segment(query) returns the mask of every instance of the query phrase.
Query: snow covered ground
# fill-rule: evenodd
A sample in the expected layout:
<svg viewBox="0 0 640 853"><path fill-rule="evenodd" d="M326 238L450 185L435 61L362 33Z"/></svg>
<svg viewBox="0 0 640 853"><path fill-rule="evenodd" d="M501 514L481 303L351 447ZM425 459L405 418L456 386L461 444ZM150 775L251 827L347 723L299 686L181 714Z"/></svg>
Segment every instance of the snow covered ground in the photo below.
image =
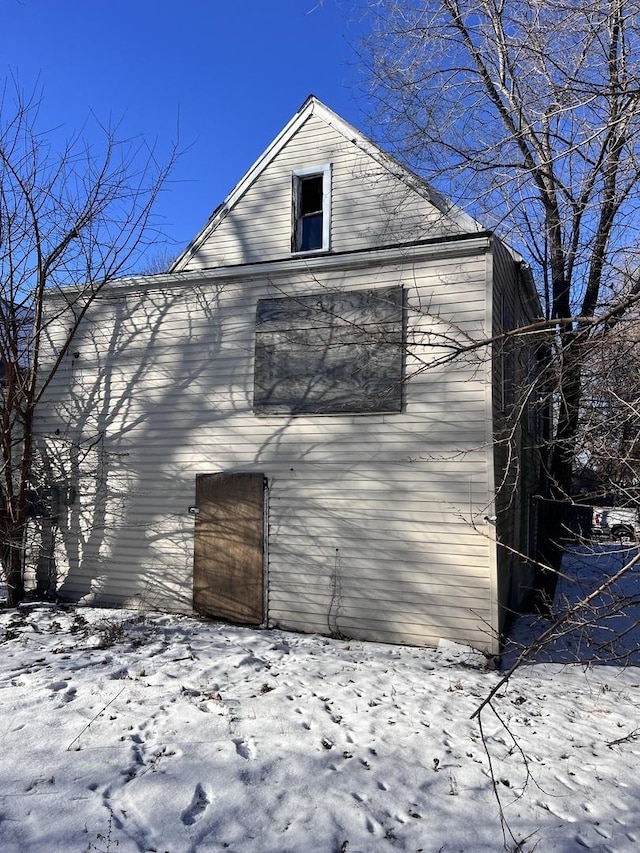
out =
<svg viewBox="0 0 640 853"><path fill-rule="evenodd" d="M33 605L0 613L0 709L2 724L0 769L0 849L5 853L232 851L236 853L373 853L380 851L492 853L504 849L503 826L492 782L492 772L508 826L505 849L565 853L588 850L615 853L640 850L640 669L613 659L609 665L568 663L578 650L585 660L601 648L578 626L537 662L521 667L481 716L485 747L474 711L502 674L485 668L482 656L451 643L429 650L245 629L172 615ZM560 601L592 587L600 575L617 569L620 558L603 547L596 557L574 553L566 564L569 577L560 590ZM632 601L625 612L612 616L627 653L639 650ZM547 624L520 621L514 635L522 643ZM623 589L637 597L640 570L632 570ZM600 610L598 630L608 637L606 615Z"/></svg>

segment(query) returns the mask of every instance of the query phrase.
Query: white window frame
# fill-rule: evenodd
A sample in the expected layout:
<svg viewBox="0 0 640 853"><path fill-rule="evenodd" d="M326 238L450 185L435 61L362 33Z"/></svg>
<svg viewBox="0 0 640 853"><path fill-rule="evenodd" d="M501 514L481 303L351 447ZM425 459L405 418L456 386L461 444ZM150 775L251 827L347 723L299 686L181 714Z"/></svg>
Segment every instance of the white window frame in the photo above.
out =
<svg viewBox="0 0 640 853"><path fill-rule="evenodd" d="M292 170L292 254L299 255L305 255L317 252L327 252L330 248L331 222L331 182L332 173L331 164L323 164ZM307 250L300 250L296 248L299 243L300 233L300 218L298 213L301 182L300 178L307 178L314 176L322 176L323 182L322 213L322 246Z"/></svg>

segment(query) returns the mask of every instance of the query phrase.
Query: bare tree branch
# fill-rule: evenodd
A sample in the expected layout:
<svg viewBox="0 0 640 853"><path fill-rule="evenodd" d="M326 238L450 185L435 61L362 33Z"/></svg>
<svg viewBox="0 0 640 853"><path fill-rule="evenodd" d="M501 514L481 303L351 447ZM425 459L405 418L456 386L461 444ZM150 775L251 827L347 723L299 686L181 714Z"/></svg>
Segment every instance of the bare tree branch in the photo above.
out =
<svg viewBox="0 0 640 853"><path fill-rule="evenodd" d="M39 100L34 96L27 98L18 90L5 87L0 103L0 556L12 604L24 595L23 574L24 537L37 480L34 441L34 419L43 394L66 359L76 330L96 296L115 278L132 271L157 234L153 209L177 155L175 147L164 164L158 164L154 150L141 139L119 139L114 129L102 126L103 143L101 152L85 144L78 135L54 152L52 134L41 134L37 128ZM40 353L52 319L45 310L47 295L70 284L75 285L72 305L64 304L73 319L63 339L56 341L54 359L43 366Z"/></svg>

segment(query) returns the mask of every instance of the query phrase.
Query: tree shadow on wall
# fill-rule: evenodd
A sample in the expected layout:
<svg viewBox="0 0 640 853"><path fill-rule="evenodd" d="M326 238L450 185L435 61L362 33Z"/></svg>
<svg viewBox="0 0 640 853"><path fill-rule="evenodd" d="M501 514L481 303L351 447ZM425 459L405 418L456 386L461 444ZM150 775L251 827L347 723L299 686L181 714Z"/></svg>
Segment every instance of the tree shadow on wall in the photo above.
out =
<svg viewBox="0 0 640 853"><path fill-rule="evenodd" d="M191 570L193 524L186 511L194 490L191 477L178 457L194 430L201 430L216 418L215 383L211 381L211 364L220 354L222 328L234 306L228 302L223 312L219 305L220 287L200 288L191 284L163 290L149 289L110 294L98 301L75 337L66 365L50 388L46 404L51 431L38 437L48 478L68 484L73 499L57 516L54 541L44 548L57 555L58 593L67 599L121 604L147 595L151 602L174 598ZM191 600L182 590L182 600L175 601L175 609L190 609ZM198 405L185 405L185 399L198 397ZM188 300L180 288L190 287Z"/></svg>

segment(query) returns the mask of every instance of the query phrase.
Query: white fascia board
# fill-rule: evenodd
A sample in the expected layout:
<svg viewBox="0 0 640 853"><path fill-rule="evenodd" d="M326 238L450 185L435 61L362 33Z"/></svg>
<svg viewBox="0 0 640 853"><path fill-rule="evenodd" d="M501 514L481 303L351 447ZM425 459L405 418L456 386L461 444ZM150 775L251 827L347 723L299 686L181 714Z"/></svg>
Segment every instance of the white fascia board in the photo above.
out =
<svg viewBox="0 0 640 853"><path fill-rule="evenodd" d="M447 200L422 178L403 165L397 160L322 103L314 99L314 113L339 132L349 141L358 147L410 188L425 198L444 215L457 224L461 231L468 233L478 233L487 230L468 214Z"/></svg>
<svg viewBox="0 0 640 853"><path fill-rule="evenodd" d="M214 211L206 225L175 261L170 271L181 272L181 265L192 252L199 247L244 194L250 186L286 144L313 112L314 104L319 103L314 96L310 96L282 130L249 169L225 199Z"/></svg>
<svg viewBox="0 0 640 853"><path fill-rule="evenodd" d="M184 272L168 273L119 279L108 284L99 293L98 298L118 297L126 293L160 290L171 288L187 288L199 283L233 281L241 279L248 281L269 278L290 277L305 273L319 273L324 270L348 270L401 262L415 263L419 261L471 256L485 253L491 249L492 237L486 232L477 236L451 239L420 244L413 244L337 254L324 254L311 257L289 257L282 260ZM75 293L82 293L83 287L70 286L59 290L47 298L67 298Z"/></svg>
<svg viewBox="0 0 640 853"><path fill-rule="evenodd" d="M425 198L464 233L480 233L486 230L475 220L461 209L447 201L425 181L403 165L311 94L292 118L245 174L226 198L214 211L206 225L175 261L170 272L181 272L186 260L207 238L269 164L285 146L310 116L316 115L342 135L347 140L358 147L413 190Z"/></svg>

